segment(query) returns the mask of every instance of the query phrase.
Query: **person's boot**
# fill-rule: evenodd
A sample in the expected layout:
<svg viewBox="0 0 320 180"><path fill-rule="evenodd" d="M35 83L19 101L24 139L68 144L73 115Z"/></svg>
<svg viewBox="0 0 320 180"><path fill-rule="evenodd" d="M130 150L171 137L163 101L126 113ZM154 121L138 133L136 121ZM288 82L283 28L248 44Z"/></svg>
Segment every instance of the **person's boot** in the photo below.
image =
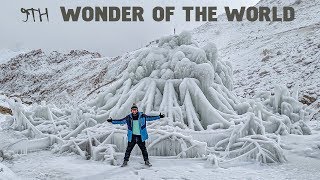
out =
<svg viewBox="0 0 320 180"><path fill-rule="evenodd" d="M124 167L128 165L128 161L124 160L122 165L120 166L123 167Z"/></svg>
<svg viewBox="0 0 320 180"><path fill-rule="evenodd" d="M145 165L151 167L153 165L148 161L150 160L146 160L145 163Z"/></svg>

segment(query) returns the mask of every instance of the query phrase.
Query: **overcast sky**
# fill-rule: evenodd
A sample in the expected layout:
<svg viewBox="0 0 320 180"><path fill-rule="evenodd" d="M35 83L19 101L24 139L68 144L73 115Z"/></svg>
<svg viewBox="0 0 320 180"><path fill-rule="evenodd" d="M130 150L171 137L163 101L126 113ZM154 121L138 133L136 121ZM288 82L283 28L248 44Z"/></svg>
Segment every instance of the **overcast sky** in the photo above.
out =
<svg viewBox="0 0 320 180"><path fill-rule="evenodd" d="M173 29L176 28L176 32L178 33L184 30L190 30L202 24L194 22L185 22L185 13L181 9L182 6L217 6L219 14L223 12L223 7L228 6L235 8L242 6L249 6L254 5L260 0L34 0L30 1L12 0L6 0L2 5L0 12L0 49L6 48L13 49L19 48L38 49L42 49L46 51L51 51L56 50L65 52L74 49L84 49L99 52L106 56L116 56L141 47L149 42L162 36L173 34ZM144 8L144 22L83 22L82 20L78 22L64 22L61 15L60 6L64 6L67 8L74 8L77 6L89 6L93 7L98 6L140 6ZM20 8L48 8L49 14L50 22L37 23L31 22L24 23L25 15L20 12ZM175 6L176 10L170 22L155 22L152 18L152 9L157 6Z"/></svg>

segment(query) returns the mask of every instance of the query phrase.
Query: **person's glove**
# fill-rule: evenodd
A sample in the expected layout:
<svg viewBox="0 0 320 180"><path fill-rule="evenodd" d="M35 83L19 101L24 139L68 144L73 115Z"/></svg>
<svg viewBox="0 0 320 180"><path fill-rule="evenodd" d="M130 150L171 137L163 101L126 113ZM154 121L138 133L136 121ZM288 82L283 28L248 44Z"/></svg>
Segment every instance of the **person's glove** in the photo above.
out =
<svg viewBox="0 0 320 180"><path fill-rule="evenodd" d="M112 122L112 118L108 118L107 121L108 122Z"/></svg>
<svg viewBox="0 0 320 180"><path fill-rule="evenodd" d="M164 118L165 116L165 115L160 113L159 117L160 115L160 118Z"/></svg>

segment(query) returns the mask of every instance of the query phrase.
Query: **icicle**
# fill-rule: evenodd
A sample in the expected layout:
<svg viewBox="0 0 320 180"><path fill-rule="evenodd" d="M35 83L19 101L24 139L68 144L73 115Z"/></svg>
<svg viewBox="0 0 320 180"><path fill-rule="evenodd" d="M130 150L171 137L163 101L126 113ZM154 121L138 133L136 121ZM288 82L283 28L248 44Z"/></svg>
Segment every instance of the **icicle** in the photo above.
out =
<svg viewBox="0 0 320 180"><path fill-rule="evenodd" d="M63 138L65 140L67 140L71 138L72 137L76 137L80 132L86 128L85 122L82 123L73 131L68 134L68 135Z"/></svg>

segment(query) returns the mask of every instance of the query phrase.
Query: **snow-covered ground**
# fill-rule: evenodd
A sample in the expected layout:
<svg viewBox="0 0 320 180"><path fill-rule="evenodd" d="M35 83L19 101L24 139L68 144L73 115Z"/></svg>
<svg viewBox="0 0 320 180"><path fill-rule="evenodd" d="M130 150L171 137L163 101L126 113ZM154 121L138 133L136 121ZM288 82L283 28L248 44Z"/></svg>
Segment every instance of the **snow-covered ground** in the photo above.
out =
<svg viewBox="0 0 320 180"><path fill-rule="evenodd" d="M179 159L167 157L150 157L153 166L149 168L145 167L141 155L131 157L128 167L111 166L109 163L89 160L83 160L79 155L61 154L54 154L49 151L44 151L36 152L15 156L13 160L1 162L23 179L86 179L105 180L110 179L125 180L129 178L133 180L190 180L199 179L203 180L220 179L291 179L312 179L316 180L320 178L320 129L318 129L315 121L308 123L313 129L313 134L307 136L289 135L281 137L284 144L286 157L288 161L282 164L262 164L254 162L239 162L230 164L226 164L220 167L209 166L204 160L198 159Z"/></svg>
<svg viewBox="0 0 320 180"><path fill-rule="evenodd" d="M3 180L16 180L20 179L15 173L11 171L8 167L4 165L0 162L0 179Z"/></svg>

